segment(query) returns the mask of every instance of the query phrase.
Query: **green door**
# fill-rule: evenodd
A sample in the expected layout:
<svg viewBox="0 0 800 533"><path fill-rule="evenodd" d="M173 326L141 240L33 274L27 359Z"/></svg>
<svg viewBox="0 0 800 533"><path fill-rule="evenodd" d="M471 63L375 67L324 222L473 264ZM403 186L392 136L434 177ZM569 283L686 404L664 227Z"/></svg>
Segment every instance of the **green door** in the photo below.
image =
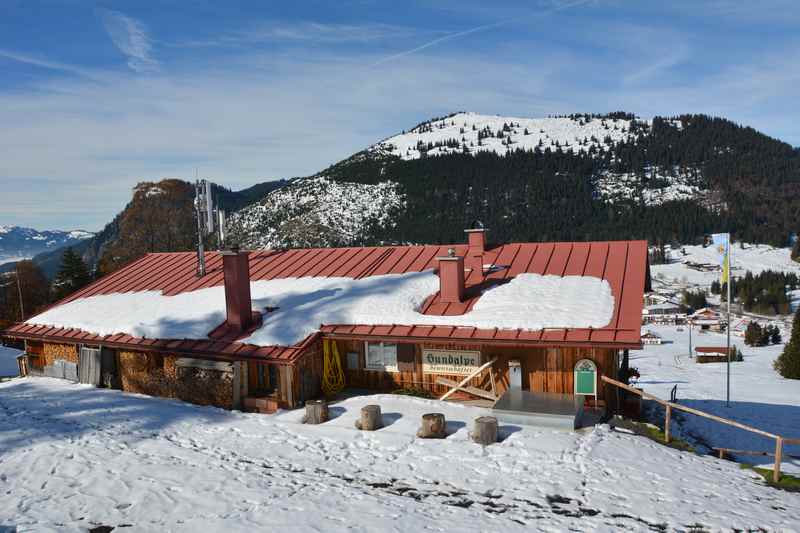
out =
<svg viewBox="0 0 800 533"><path fill-rule="evenodd" d="M596 366L592 361L585 359L580 361L576 364L574 372L575 392L576 395L587 395L596 396L596 381L597 371Z"/></svg>

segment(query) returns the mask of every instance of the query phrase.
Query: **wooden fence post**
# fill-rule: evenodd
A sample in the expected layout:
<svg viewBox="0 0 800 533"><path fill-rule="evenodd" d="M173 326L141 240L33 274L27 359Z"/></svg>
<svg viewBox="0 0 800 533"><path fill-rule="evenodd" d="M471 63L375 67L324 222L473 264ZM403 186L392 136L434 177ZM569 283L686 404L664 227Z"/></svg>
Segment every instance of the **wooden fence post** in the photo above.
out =
<svg viewBox="0 0 800 533"><path fill-rule="evenodd" d="M671 405L667 404L666 406L665 423L664 431L665 435L665 442L668 443L670 442L670 431L671 409Z"/></svg>
<svg viewBox="0 0 800 533"><path fill-rule="evenodd" d="M775 457L775 461L773 475L773 482L778 483L780 479L780 469L782 458L783 438L779 436L776 439Z"/></svg>

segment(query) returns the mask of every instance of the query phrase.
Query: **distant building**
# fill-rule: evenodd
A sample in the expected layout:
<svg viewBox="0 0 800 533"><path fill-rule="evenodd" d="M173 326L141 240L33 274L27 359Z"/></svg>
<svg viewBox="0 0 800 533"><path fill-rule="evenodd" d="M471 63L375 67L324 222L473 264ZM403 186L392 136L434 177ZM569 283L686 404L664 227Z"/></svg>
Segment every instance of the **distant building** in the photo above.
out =
<svg viewBox="0 0 800 533"><path fill-rule="evenodd" d="M641 340L643 345L662 345L663 341L662 337L657 334L649 330L641 335Z"/></svg>
<svg viewBox="0 0 800 533"><path fill-rule="evenodd" d="M696 326L700 326L700 330L705 330L719 332L724 331L726 324L721 315L715 310L706 307L698 310L688 317L691 323Z"/></svg>
<svg viewBox="0 0 800 533"><path fill-rule="evenodd" d="M699 346L694 348L695 354L695 359L697 363L710 363L727 362L728 358L728 349L725 345L720 347L714 346ZM735 345L731 345L731 361L742 361L741 354L737 349Z"/></svg>
<svg viewBox="0 0 800 533"><path fill-rule="evenodd" d="M667 324L674 325L686 323L687 315L680 305L664 301L666 302L644 306L642 313L642 324Z"/></svg>

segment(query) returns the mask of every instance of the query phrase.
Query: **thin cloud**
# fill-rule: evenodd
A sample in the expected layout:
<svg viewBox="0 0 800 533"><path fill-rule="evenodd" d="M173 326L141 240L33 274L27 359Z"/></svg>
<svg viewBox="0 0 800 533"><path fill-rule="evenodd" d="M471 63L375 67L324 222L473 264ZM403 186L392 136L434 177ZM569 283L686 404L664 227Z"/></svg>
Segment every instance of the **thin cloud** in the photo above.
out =
<svg viewBox="0 0 800 533"><path fill-rule="evenodd" d="M91 79L98 79L99 77L95 72L73 65L36 57L26 54L4 49L0 49L0 57L20 63L34 66L45 69L68 73Z"/></svg>
<svg viewBox="0 0 800 533"><path fill-rule="evenodd" d="M384 24L364 24L360 25L330 24L308 21L303 21L295 23L279 23L259 24L237 31L214 36L214 38L183 41L172 46L189 47L235 46L271 42L283 42L332 44L345 43L367 43L386 39L406 37L415 32L411 28Z"/></svg>
<svg viewBox="0 0 800 533"><path fill-rule="evenodd" d="M466 36L475 33L492 29L513 23L521 19L515 18L500 21L495 23L486 24L478 26L462 31L451 33L425 43L419 46L388 56L377 61L369 66L374 67L407 56L450 40ZM553 7L530 16L541 16L549 14L587 3L594 0L577 0L569 2L559 2Z"/></svg>
<svg viewBox="0 0 800 533"><path fill-rule="evenodd" d="M158 70L159 64L151 55L152 51L151 39L147 30L142 22L119 12L106 9L101 9L99 13L105 29L114 44L128 59L127 64L135 72L146 72Z"/></svg>

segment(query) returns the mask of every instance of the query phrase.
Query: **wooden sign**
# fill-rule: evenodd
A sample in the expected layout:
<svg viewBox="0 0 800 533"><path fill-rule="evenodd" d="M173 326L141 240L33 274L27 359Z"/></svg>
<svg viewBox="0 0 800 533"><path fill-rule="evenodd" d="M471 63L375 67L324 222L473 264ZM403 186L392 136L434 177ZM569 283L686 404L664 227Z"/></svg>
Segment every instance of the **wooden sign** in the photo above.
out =
<svg viewBox="0 0 800 533"><path fill-rule="evenodd" d="M474 372L481 364L481 353L476 351L443 350L427 349L422 349L422 368L424 373L435 374L468 375Z"/></svg>

